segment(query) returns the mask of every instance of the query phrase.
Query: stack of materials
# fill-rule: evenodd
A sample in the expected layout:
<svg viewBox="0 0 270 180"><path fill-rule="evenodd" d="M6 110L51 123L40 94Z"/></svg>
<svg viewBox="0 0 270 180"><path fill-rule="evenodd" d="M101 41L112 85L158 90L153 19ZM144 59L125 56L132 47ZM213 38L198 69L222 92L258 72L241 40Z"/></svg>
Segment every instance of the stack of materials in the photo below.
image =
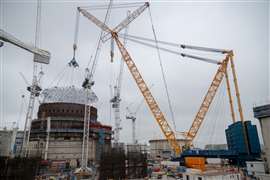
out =
<svg viewBox="0 0 270 180"><path fill-rule="evenodd" d="M127 165L126 164L127 172L127 178L131 179L138 178L145 178L147 175L147 159L146 146L144 145L137 144L133 145L128 145L127 148L127 155L126 159Z"/></svg>
<svg viewBox="0 0 270 180"><path fill-rule="evenodd" d="M125 153L123 149L119 148L112 148L111 151L104 152L101 154L100 165L100 175L99 179L124 179L125 177Z"/></svg>
<svg viewBox="0 0 270 180"><path fill-rule="evenodd" d="M186 167L191 168L198 169L202 171L206 170L205 169L205 166L206 158L202 157L185 157L185 163Z"/></svg>

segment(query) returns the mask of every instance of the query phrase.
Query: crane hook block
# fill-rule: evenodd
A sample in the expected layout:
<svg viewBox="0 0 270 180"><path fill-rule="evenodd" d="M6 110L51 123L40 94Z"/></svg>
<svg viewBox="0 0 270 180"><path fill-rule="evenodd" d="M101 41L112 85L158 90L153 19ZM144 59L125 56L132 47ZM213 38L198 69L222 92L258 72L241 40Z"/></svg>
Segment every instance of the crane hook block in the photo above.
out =
<svg viewBox="0 0 270 180"><path fill-rule="evenodd" d="M71 58L73 59L67 64L71 67L75 67L73 68L79 67L79 65L75 59L75 57Z"/></svg>
<svg viewBox="0 0 270 180"><path fill-rule="evenodd" d="M76 51L77 49L77 45L75 44L73 44L73 50Z"/></svg>

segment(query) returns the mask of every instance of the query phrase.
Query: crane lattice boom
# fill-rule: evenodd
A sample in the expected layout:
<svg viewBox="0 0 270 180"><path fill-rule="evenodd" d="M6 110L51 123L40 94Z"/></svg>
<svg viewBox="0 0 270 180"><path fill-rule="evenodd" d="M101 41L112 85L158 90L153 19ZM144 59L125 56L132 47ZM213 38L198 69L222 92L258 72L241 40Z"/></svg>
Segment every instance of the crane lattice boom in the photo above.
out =
<svg viewBox="0 0 270 180"><path fill-rule="evenodd" d="M147 2L144 3L144 4L130 14L120 23L111 31L118 33L119 32L127 26L134 20L148 7L149 7L149 3ZM111 38L111 36L110 38L111 33L109 33L107 34L102 37L103 41L106 41Z"/></svg>
<svg viewBox="0 0 270 180"><path fill-rule="evenodd" d="M117 34L116 33L112 33L112 37L114 38L119 49L127 65L129 70L137 84L147 103L150 109L156 120L162 131L169 143L173 148L175 152L176 155L180 155L181 149L178 143L175 135L173 130L172 129L165 118L156 101L152 95L148 87L143 79L134 62L128 52L118 38Z"/></svg>
<svg viewBox="0 0 270 180"><path fill-rule="evenodd" d="M212 102L221 83L223 78L226 71L229 58L227 56L223 61L221 65L219 67L209 88L199 109L188 132L187 133L187 137L191 139L191 141L193 140L197 133L205 117Z"/></svg>

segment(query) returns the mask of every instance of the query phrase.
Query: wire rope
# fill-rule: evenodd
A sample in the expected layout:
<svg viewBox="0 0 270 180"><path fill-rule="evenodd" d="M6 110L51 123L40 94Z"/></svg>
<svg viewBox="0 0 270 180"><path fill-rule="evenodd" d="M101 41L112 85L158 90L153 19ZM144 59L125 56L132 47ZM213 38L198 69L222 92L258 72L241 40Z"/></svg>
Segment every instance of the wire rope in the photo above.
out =
<svg viewBox="0 0 270 180"><path fill-rule="evenodd" d="M165 87L167 99L168 100L169 108L173 124L174 128L175 132L176 130L176 125L173 111L172 106L172 105L169 92L167 83L165 75L164 68L162 62L159 46L158 44L156 32L154 27L153 20L151 13L150 7L149 6L148 10L151 23L152 31L154 36L155 42L155 44L157 51L159 62L160 67L161 69L163 82Z"/></svg>
<svg viewBox="0 0 270 180"><path fill-rule="evenodd" d="M213 139L216 132L217 122L220 122L220 116L222 113L224 109L224 103L223 99L224 95L224 83L221 84L220 92L218 94L217 102L215 107L217 107L215 112L216 117L214 117L214 121L212 129L212 132L210 134L210 138L209 138L212 145L213 141ZM222 82L224 82L223 80Z"/></svg>

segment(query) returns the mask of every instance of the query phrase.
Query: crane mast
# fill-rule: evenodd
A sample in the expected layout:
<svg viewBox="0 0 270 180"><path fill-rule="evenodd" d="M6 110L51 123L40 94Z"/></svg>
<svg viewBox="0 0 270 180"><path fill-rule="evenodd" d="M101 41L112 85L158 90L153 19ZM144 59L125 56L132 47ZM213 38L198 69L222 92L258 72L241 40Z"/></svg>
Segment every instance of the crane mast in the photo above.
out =
<svg viewBox="0 0 270 180"><path fill-rule="evenodd" d="M31 124L33 113L35 102L36 97L38 97L39 96L42 89L41 88L39 85L38 79L36 75L34 75L33 78L32 85L28 87L27 88L27 89L30 93L29 103L28 104L25 123L24 127L23 140L21 155L25 157L26 156L28 155L29 151L29 142L30 136ZM42 75L41 73L40 76Z"/></svg>
<svg viewBox="0 0 270 180"><path fill-rule="evenodd" d="M40 29L41 9L41 0L38 0L37 3L36 27L35 32L35 47L33 48L29 47L25 47L25 49L31 52L33 52L34 50L34 58L33 73L33 77L31 86L27 87L27 89L30 93L30 96L27 110L25 124L24 128L23 141L22 146L21 155L25 157L29 155L30 153L30 147L29 143L31 127L31 124L33 113L35 103L35 99L39 96L42 89L39 85L41 77L42 77L43 73L41 70L37 76L37 62L40 62L36 59L40 57L44 62L42 63L47 63L49 62L50 54L45 51L39 51L35 52L39 43L40 39ZM20 44L17 45L20 47L24 45L20 43L22 42L16 41Z"/></svg>
<svg viewBox="0 0 270 180"><path fill-rule="evenodd" d="M49 64L51 55L48 51L41 49L37 47L38 45L40 29L40 25L41 1L39 0L37 6L37 12L36 29L35 46L30 45L23 42L12 35L1 29L0 30L0 39L6 42L8 42L27 51L34 54L33 59L34 63L33 70L33 76L32 83L31 85L27 87L27 89L30 93L29 103L28 104L25 123L24 128L23 142L21 151L21 155L23 156L27 156L29 149L30 128L30 124L32 119L35 101L36 97L40 95L41 90L42 90L39 84L40 79L43 74L42 70L37 76L37 63ZM3 45L3 42L0 43Z"/></svg>
<svg viewBox="0 0 270 180"><path fill-rule="evenodd" d="M144 97L139 103L135 110L136 111L130 111L130 108L128 107L126 107L127 113L126 118L127 120L131 120L132 122L132 142L133 144L137 144L136 135L136 125L137 113L142 105L144 101ZM151 86L150 87L151 89Z"/></svg>
<svg viewBox="0 0 270 180"><path fill-rule="evenodd" d="M129 118L132 122L132 143L135 144L136 144L136 129L134 128L136 128L135 124L136 120L136 115L130 112L127 112L130 114L126 115L126 116L127 121Z"/></svg>

